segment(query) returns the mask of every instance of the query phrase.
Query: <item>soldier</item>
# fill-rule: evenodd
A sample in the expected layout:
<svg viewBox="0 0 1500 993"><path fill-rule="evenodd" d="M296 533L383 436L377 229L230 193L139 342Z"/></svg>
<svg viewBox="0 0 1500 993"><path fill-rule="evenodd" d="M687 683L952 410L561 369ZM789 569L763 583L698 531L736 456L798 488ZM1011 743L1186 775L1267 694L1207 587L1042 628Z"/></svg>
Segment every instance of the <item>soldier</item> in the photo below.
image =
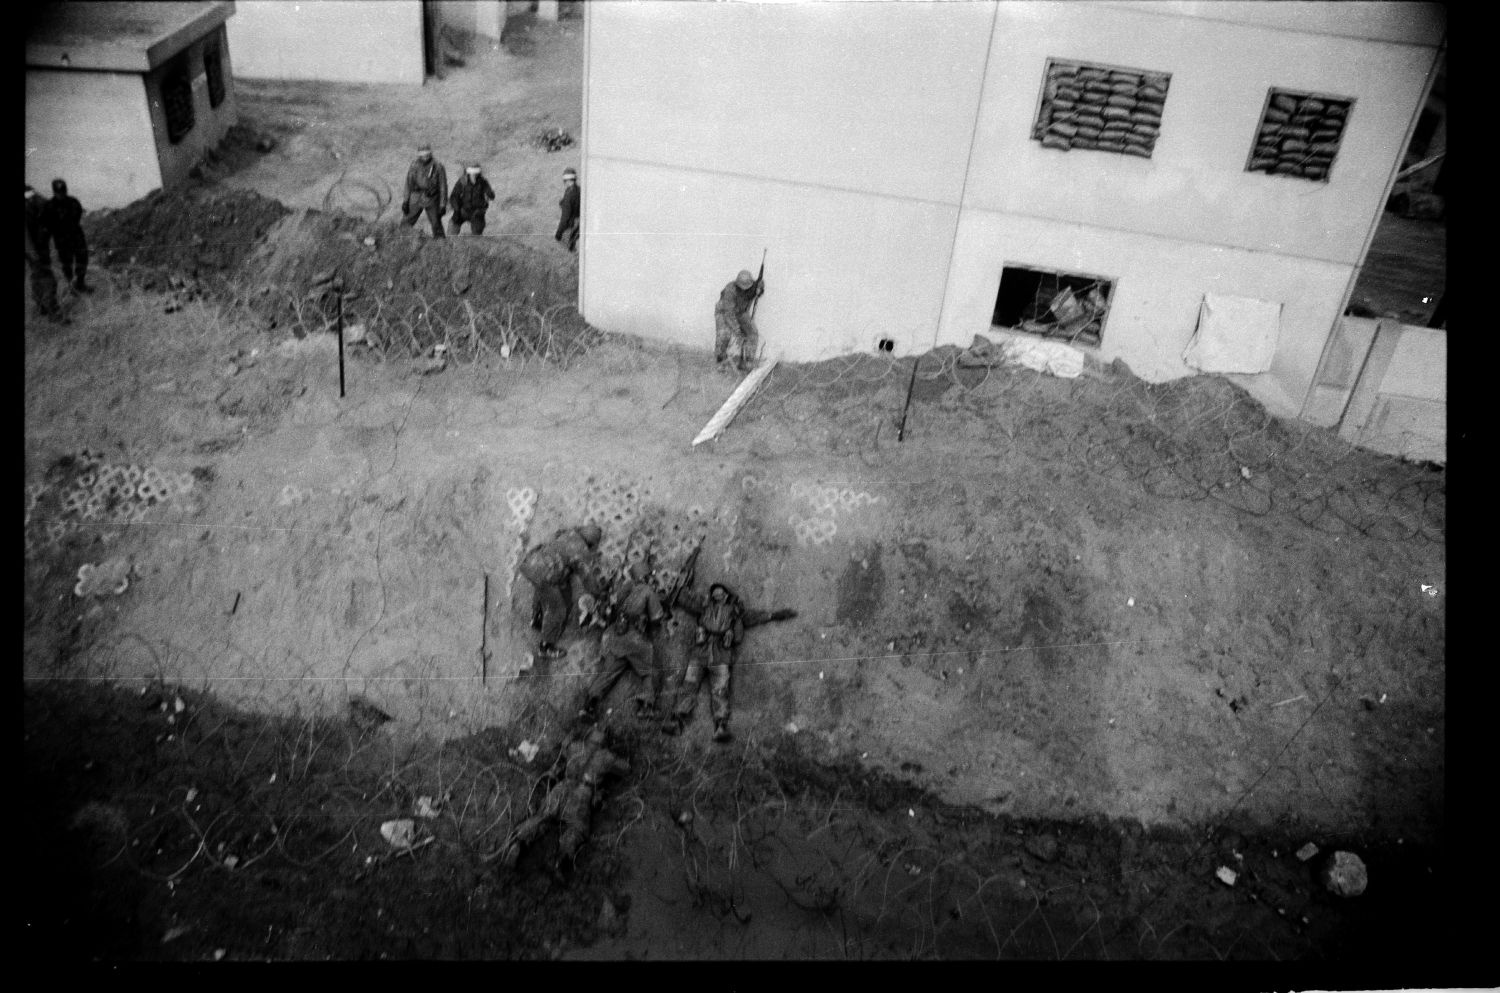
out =
<svg viewBox="0 0 1500 993"><path fill-rule="evenodd" d="M53 197L45 206L45 222L53 237L65 280L70 282L77 291L85 293L93 291L85 282L89 253L81 222L84 211L79 200L68 195L66 182L59 178L52 181Z"/></svg>
<svg viewBox="0 0 1500 993"><path fill-rule="evenodd" d="M463 223L469 223L472 235L482 235L486 224L486 213L489 203L495 199L495 192L484 176L480 165L476 163L469 166L453 187L449 199L452 209L450 221L450 233L457 236Z"/></svg>
<svg viewBox="0 0 1500 993"><path fill-rule="evenodd" d="M661 674L655 664L652 638L658 625L671 616L649 582L653 570L646 561L631 563L628 572L629 581L615 592L609 610L612 620L601 641L599 670L589 685L581 717L591 720L596 718L598 705L628 667L644 684L635 699L637 717L653 716L661 684Z"/></svg>
<svg viewBox="0 0 1500 993"><path fill-rule="evenodd" d="M737 277L723 288L715 308L715 357L721 368L726 361L731 344L736 348L736 366L740 372L748 371L753 364L758 350L758 332L751 313L753 304L764 291L764 279L758 279L747 270L741 270Z"/></svg>
<svg viewBox="0 0 1500 993"><path fill-rule="evenodd" d="M409 168L405 183L402 207L404 223L413 227L424 212L429 220L434 238L444 238L441 219L446 212L448 191L444 166L434 160L430 144L424 143L418 147L417 157Z"/></svg>
<svg viewBox="0 0 1500 993"><path fill-rule="evenodd" d="M514 868L519 858L522 846L534 840L552 819L561 819L562 825L558 851L563 858L573 861L589 833L589 824L593 808L602 801L601 788L604 779L612 772L629 773L629 764L606 747L606 730L602 727L593 727L582 740L576 740L566 748L564 776L547 793L541 810L529 817L514 829L503 852L502 861L509 868Z"/></svg>
<svg viewBox="0 0 1500 993"><path fill-rule="evenodd" d="M561 211L560 221L554 238L565 245L570 252L575 251L581 223L581 192L577 182L577 175L575 169L569 168L563 173L564 187L563 195L559 203Z"/></svg>
<svg viewBox="0 0 1500 993"><path fill-rule="evenodd" d="M706 669L710 675L710 690L715 742L727 742L731 736L728 729L730 677L737 647L743 641L745 628L769 622L790 619L797 616L796 610L780 609L769 611L748 610L726 585L714 583L706 599L685 590L677 601L678 606L697 615L696 654L689 662L674 711L663 721L662 730L668 734L677 734L694 713L698 688Z"/></svg>
<svg viewBox="0 0 1500 993"><path fill-rule="evenodd" d="M543 659L555 659L566 655L566 650L556 645L568 621L572 576L585 573L587 566L597 557L603 530L592 524L560 530L550 541L531 548L520 563L519 570L535 589L532 626L540 629L538 656Z"/></svg>
<svg viewBox="0 0 1500 993"><path fill-rule="evenodd" d="M29 271L32 296L40 314L54 320L61 320L61 313L58 301L56 280L51 265L51 236L46 223L46 202L30 185L26 183L26 236L25 253Z"/></svg>

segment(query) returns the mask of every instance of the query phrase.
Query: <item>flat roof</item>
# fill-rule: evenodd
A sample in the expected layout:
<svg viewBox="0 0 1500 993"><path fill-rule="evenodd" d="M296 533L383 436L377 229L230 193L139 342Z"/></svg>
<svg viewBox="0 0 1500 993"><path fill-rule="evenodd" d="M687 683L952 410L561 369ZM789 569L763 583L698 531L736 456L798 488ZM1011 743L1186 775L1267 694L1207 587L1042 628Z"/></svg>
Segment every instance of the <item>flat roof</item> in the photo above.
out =
<svg viewBox="0 0 1500 993"><path fill-rule="evenodd" d="M234 3L223 0L211 2L67 2L39 3L27 11L26 67L147 73L224 23L234 13Z"/></svg>

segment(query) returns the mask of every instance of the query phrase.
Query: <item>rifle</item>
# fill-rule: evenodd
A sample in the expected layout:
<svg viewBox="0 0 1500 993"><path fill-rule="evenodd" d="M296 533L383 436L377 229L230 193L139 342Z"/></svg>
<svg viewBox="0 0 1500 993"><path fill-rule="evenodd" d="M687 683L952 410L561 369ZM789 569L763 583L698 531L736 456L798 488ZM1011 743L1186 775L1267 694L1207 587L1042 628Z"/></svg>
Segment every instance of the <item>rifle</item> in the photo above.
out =
<svg viewBox="0 0 1500 993"><path fill-rule="evenodd" d="M695 567L703 546L703 539L701 538L686 559L668 594L665 605L669 611L674 610L681 593L692 584L695 577Z"/></svg>
<svg viewBox="0 0 1500 993"><path fill-rule="evenodd" d="M753 319L760 295L763 291L763 281L767 249L763 249L763 257L757 277L756 284L757 289L756 296L752 303L749 316Z"/></svg>

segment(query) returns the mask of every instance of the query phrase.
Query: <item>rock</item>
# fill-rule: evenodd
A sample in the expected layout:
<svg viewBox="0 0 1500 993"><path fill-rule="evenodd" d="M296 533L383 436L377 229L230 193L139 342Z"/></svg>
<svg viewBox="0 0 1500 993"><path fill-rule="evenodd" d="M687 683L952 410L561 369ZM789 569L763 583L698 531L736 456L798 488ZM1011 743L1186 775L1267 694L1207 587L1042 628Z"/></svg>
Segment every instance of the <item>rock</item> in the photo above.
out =
<svg viewBox="0 0 1500 993"><path fill-rule="evenodd" d="M415 822L410 819L397 819L382 823L380 827L380 833L390 845L399 849L412 848L415 832Z"/></svg>
<svg viewBox="0 0 1500 993"><path fill-rule="evenodd" d="M1027 839L1024 846L1026 851L1045 862L1051 862L1057 857L1059 846L1057 839L1052 834L1041 834Z"/></svg>
<svg viewBox="0 0 1500 993"><path fill-rule="evenodd" d="M276 143L274 138L268 136L264 136L257 141L255 147L258 152L267 153L274 149Z"/></svg>
<svg viewBox="0 0 1500 993"><path fill-rule="evenodd" d="M1328 891L1340 897L1358 896L1364 892L1368 883L1367 871L1364 863L1356 854L1343 851L1336 851L1323 866L1320 877Z"/></svg>
<svg viewBox="0 0 1500 993"><path fill-rule="evenodd" d="M1237 880L1237 873L1233 870L1225 866L1221 866L1216 870L1215 875L1221 882L1228 886L1234 886Z"/></svg>
<svg viewBox="0 0 1500 993"><path fill-rule="evenodd" d="M1319 849L1314 843L1308 842L1295 853L1299 861L1306 862L1318 853Z"/></svg>

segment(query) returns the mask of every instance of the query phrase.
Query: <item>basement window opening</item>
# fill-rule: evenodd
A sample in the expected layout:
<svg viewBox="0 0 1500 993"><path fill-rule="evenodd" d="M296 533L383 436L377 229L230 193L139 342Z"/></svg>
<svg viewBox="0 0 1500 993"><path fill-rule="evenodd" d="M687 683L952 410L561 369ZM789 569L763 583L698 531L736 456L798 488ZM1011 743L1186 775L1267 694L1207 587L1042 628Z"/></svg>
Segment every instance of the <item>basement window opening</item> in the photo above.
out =
<svg viewBox="0 0 1500 993"><path fill-rule="evenodd" d="M1144 70L1051 59L1047 61L1042 94L1031 137L1045 148L1065 151L1084 149L1151 158L1160 130L1162 116L1171 74Z"/></svg>
<svg viewBox="0 0 1500 993"><path fill-rule="evenodd" d="M192 92L185 59L180 59L161 77L160 96L165 118L168 138L171 143L176 144L191 131L194 125L194 116Z"/></svg>
<svg viewBox="0 0 1500 993"><path fill-rule="evenodd" d="M226 93L224 78L222 56L219 46L215 45L206 49L204 53L204 64L210 107L217 108L223 103Z"/></svg>
<svg viewBox="0 0 1500 993"><path fill-rule="evenodd" d="M1071 344L1097 346L1102 343L1102 335L1113 293L1113 279L1092 275L1008 265L1003 267L992 320L994 327L1064 340Z"/></svg>
<svg viewBox="0 0 1500 993"><path fill-rule="evenodd" d="M1268 95L1245 170L1305 179L1327 183L1354 99L1271 88Z"/></svg>

